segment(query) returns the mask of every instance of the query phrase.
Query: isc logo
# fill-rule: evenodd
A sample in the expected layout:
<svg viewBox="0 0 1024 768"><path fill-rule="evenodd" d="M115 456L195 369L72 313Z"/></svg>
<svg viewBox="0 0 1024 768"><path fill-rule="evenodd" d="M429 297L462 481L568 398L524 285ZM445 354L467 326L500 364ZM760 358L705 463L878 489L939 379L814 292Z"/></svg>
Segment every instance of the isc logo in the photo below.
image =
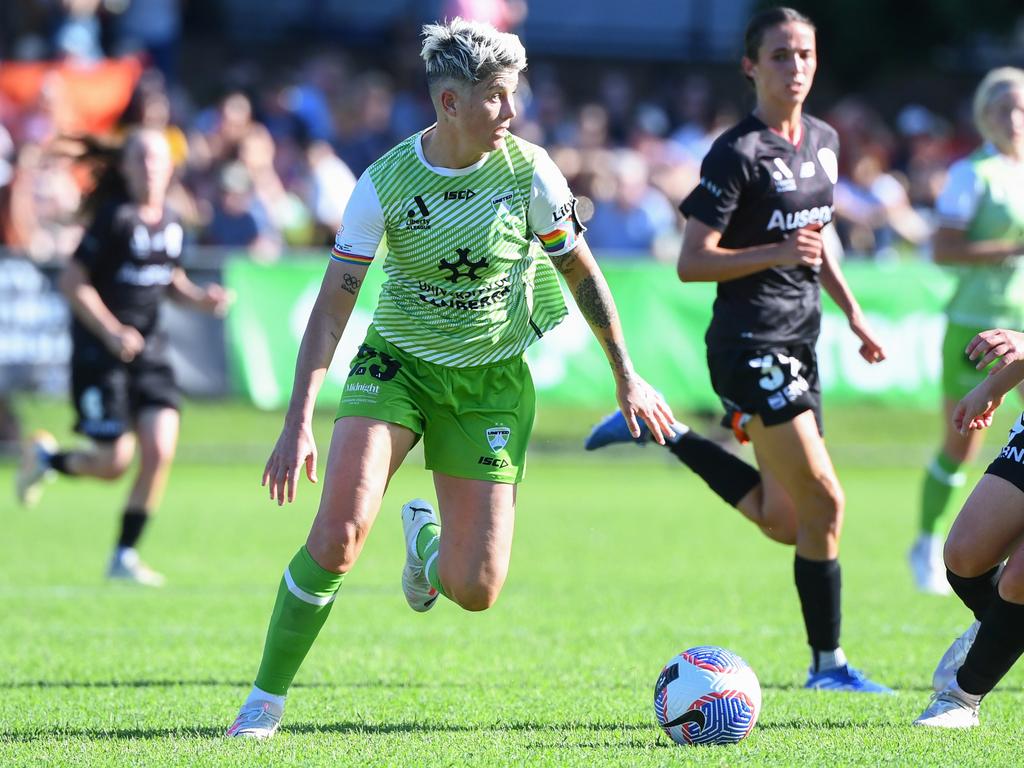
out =
<svg viewBox="0 0 1024 768"><path fill-rule="evenodd" d="M443 200L468 200L477 194L473 190L469 189L463 190L453 190L444 192Z"/></svg>
<svg viewBox="0 0 1024 768"><path fill-rule="evenodd" d="M509 463L506 459L498 457L482 456L478 458L478 464L487 465L500 469L507 467Z"/></svg>

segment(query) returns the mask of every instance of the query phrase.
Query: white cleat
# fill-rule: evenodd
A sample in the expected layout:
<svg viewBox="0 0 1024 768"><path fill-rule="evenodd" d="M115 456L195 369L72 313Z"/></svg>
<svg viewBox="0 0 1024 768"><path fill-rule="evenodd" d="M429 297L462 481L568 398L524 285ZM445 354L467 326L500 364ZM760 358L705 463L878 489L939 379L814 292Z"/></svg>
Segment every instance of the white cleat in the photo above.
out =
<svg viewBox="0 0 1024 768"><path fill-rule="evenodd" d="M974 621L962 634L953 641L940 660L933 674L932 687L934 691L940 692L946 689L953 681L957 672L964 662L976 638L980 625L979 621Z"/></svg>
<svg viewBox="0 0 1024 768"><path fill-rule="evenodd" d="M948 688L933 695L929 705L918 718L913 721L913 725L920 726L944 728L969 728L976 727L980 724L979 715L979 707L961 698L955 690Z"/></svg>
<svg viewBox="0 0 1024 768"><path fill-rule="evenodd" d="M35 506L41 497L44 483L53 479L55 472L50 468L49 457L59 449L55 438L49 433L41 430L36 432L23 444L21 461L15 477L15 489L18 502L25 507Z"/></svg>
<svg viewBox="0 0 1024 768"><path fill-rule="evenodd" d="M244 704L234 722L227 730L225 736L230 737L261 739L267 739L273 736L279 728L284 708L269 701L254 701Z"/></svg>
<svg viewBox="0 0 1024 768"><path fill-rule="evenodd" d="M166 580L164 576L153 570L141 560L134 549L124 549L116 552L112 557L107 573L107 578L113 581L128 582L149 587L162 587Z"/></svg>
<svg viewBox="0 0 1024 768"><path fill-rule="evenodd" d="M430 584L426 575L424 562L417 553L417 537L425 524L440 524L437 516L431 504L423 499L414 499L403 506L401 512L403 528L406 542L406 559L402 574L402 587L409 606L417 612L424 612L429 610L436 604L439 593Z"/></svg>
<svg viewBox="0 0 1024 768"><path fill-rule="evenodd" d="M922 593L947 596L953 592L946 577L946 570L942 555L943 541L940 536L933 534L921 533L908 553L908 559L913 575L916 587Z"/></svg>

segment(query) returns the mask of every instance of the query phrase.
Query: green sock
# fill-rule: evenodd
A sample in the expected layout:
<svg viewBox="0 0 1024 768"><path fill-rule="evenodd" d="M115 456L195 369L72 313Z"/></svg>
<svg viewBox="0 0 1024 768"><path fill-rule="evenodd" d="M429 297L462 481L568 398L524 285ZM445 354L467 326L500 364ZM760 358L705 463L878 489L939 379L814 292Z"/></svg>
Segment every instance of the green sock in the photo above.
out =
<svg viewBox="0 0 1024 768"><path fill-rule="evenodd" d="M417 553L424 561L424 568L429 583L441 594L447 597L438 574L438 556L440 545L440 526L431 523L423 526L418 534L416 543Z"/></svg>
<svg viewBox="0 0 1024 768"><path fill-rule="evenodd" d="M955 488L963 486L966 480L965 474L959 471L961 465L940 452L927 469L923 485L920 521L920 532L930 534L945 534L949 524L949 502Z"/></svg>
<svg viewBox="0 0 1024 768"><path fill-rule="evenodd" d="M294 677L325 621L345 575L324 570L302 546L285 569L269 625L262 660L255 681L256 687L276 695L285 695Z"/></svg>

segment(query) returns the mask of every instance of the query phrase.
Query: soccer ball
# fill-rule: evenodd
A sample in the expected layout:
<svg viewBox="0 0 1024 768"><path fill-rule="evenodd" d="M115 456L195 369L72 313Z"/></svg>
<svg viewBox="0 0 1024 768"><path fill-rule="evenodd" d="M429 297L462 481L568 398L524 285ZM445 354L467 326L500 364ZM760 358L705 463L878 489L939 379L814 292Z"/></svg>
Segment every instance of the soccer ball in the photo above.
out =
<svg viewBox="0 0 1024 768"><path fill-rule="evenodd" d="M754 727L761 708L761 689L755 673L741 657L723 648L715 646L698 646L682 652L667 663L657 680L654 695L654 710L658 722L667 735L679 745L737 743L747 736Z"/></svg>

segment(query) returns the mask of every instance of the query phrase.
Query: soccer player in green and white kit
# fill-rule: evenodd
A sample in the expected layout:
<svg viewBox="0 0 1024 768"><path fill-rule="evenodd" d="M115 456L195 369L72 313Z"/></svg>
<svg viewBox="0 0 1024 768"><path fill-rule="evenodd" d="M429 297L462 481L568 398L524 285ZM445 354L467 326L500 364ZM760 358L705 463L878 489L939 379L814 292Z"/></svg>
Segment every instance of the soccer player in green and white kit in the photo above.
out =
<svg viewBox="0 0 1024 768"><path fill-rule="evenodd" d="M407 551L401 586L415 611L430 610L440 593L467 610L487 610L499 596L509 563L517 482L521 481L536 399L523 351L561 320L566 311L555 269L561 273L610 361L619 405L637 437L640 417L662 444L674 420L666 403L632 368L610 292L585 242L566 181L544 150L509 134L519 76L527 61L518 37L457 18L449 23L424 26L422 55L438 122L397 145L363 172L345 212L332 256L300 346L292 396L284 427L265 468L263 481L279 504L294 500L300 467L315 483L317 454L311 430L313 404L379 242L386 237L385 275L373 323L353 362L338 410L319 509L307 539L284 571L254 687L227 735L261 738L271 737L279 725L288 688L326 618L344 578L355 563L379 509L387 483L414 444L422 437L426 465L432 472L445 531L430 504L417 498L401 508Z"/></svg>
<svg viewBox="0 0 1024 768"><path fill-rule="evenodd" d="M918 590L946 595L950 590L941 549L949 523L951 496L965 481L962 465L974 459L984 440L980 431L961 433L951 425L954 406L985 377L962 352L975 335L986 328L1024 328L1024 117L1024 70L1004 66L990 72L975 89L973 109L976 127L986 141L977 151L951 165L946 184L935 203L940 225L934 237L934 262L955 267L959 283L946 309L948 323L942 349L944 410L944 436L942 446L925 473L920 513L919 534L908 556ZM952 588L960 595L963 588L953 580Z"/></svg>

